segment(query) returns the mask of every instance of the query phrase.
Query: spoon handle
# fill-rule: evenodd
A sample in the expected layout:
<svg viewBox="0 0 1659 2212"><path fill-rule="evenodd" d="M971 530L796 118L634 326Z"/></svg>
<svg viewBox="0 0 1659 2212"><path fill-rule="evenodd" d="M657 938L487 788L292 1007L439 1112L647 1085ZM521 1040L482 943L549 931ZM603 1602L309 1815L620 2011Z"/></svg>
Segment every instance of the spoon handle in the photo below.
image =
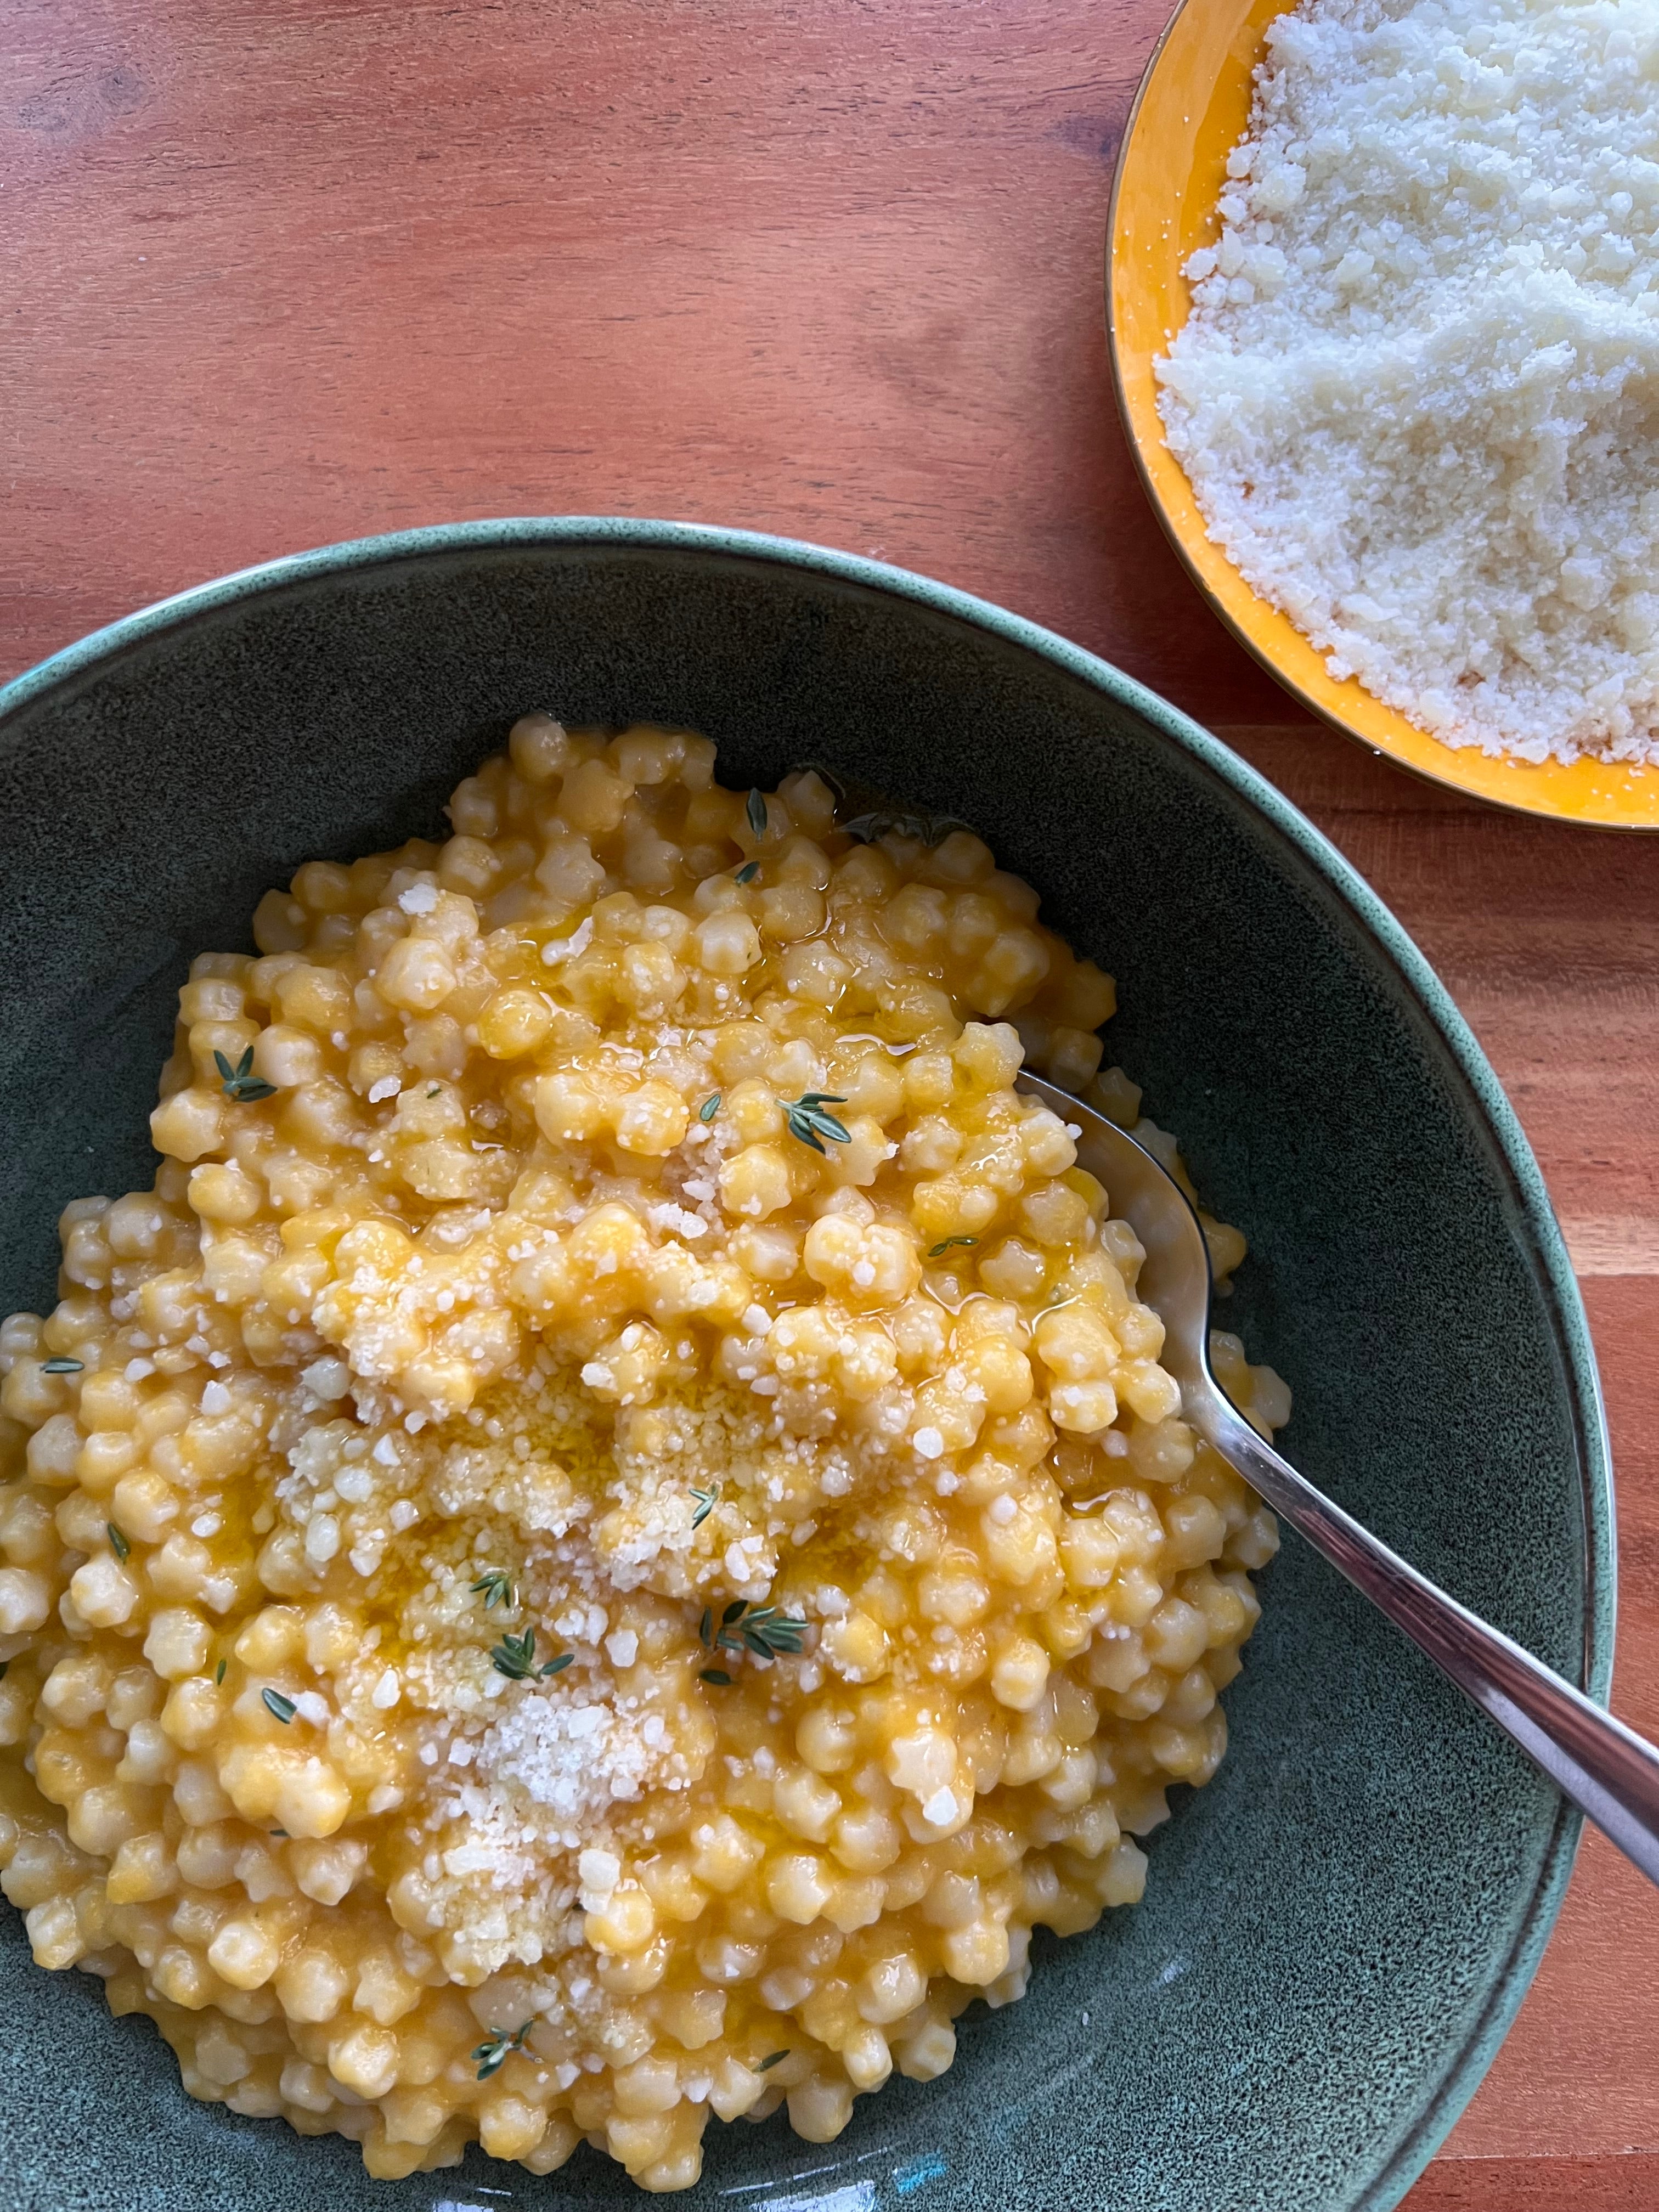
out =
<svg viewBox="0 0 1659 2212"><path fill-rule="evenodd" d="M1212 1382L1187 1417L1282 1517L1368 1597L1530 1756L1562 1792L1651 1880L1659 1883L1659 1752L1510 1638L1455 1601L1326 1497L1266 1443Z"/></svg>

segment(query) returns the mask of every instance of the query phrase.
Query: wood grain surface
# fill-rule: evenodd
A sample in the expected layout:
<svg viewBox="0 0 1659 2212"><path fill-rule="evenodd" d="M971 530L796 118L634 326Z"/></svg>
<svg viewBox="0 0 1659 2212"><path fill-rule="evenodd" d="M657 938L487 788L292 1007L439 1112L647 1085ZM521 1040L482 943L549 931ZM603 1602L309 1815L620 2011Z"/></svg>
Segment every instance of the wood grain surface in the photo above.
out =
<svg viewBox="0 0 1659 2212"><path fill-rule="evenodd" d="M1580 1267L1607 1382L1620 1485L1620 1711L1659 1731L1659 1448L1653 1433L1658 1304L1659 844L1529 823L1449 799L1304 723L1210 620L1146 509L1114 416L1100 319L1103 240L1114 149L1166 0L0 0L0 237L8 278L0 313L0 678L138 605L217 573L324 541L465 515L565 512L651 514L768 528L887 558L994 599L1106 654L1230 738L1308 811L1376 885L1441 970L1496 1063L1537 1149ZM1659 2203L1659 1899L1592 1838L1538 1980L1489 2078L1408 2203L1419 2212L1606 2212Z"/></svg>

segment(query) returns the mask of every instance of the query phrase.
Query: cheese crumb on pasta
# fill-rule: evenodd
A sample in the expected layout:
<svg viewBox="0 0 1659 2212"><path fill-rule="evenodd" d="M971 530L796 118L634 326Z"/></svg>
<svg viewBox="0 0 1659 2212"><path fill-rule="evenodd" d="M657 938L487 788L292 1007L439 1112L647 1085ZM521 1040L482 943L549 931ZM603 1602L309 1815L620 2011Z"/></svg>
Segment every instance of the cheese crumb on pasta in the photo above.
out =
<svg viewBox="0 0 1659 2212"><path fill-rule="evenodd" d="M581 736L535 714L452 801L453 836L342 866L313 861L258 909L258 955L197 958L151 1128L164 1160L152 1191L66 1208L61 1304L3 1325L0 1512L0 1864L40 1965L99 1973L114 2009L155 2018L193 2095L355 2139L377 2176L453 2164L470 2142L544 2173L586 2136L653 2191L695 2181L706 2122L787 2110L800 2135L825 2141L894 2069L926 2080L950 2065L961 2008L1020 1996L1035 1924L1069 1933L1139 1896L1168 1784L1207 1780L1226 1742L1218 1697L1259 1613L1249 1577L1276 1548L1272 1516L1181 1419L1157 1316L1134 1296L1140 1250L1054 1114L1013 1091L1024 1050L1123 1117L1134 1089L1098 1063L1113 985L1036 921L1037 898L969 833L854 842L815 773L762 796L720 789L707 739L650 729ZM1262 1425L1286 1417L1284 1386L1218 1338L1223 1379ZM1243 1240L1211 1224L1218 1264L1236 1264Z"/></svg>

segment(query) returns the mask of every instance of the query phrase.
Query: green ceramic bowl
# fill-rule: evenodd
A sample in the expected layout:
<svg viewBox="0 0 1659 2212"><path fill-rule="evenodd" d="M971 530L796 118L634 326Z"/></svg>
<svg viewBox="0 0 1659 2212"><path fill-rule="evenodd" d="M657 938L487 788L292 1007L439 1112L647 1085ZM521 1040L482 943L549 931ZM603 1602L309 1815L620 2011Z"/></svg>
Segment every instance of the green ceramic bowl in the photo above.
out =
<svg viewBox="0 0 1659 2212"><path fill-rule="evenodd" d="M1449 1589L1598 1695L1607 1684L1614 1601L1610 1477L1592 1354L1567 1258L1534 1161L1486 1061L1421 956L1334 849L1256 775L1188 720L1110 667L1026 623L931 582L804 545L689 526L574 520L471 524L325 550L207 586L106 629L0 692L0 776L9 846L0 1062L7 1173L1 1310L52 1299L56 1212L70 1197L148 1183L145 1117L190 952L243 944L256 898L310 855L349 856L437 826L443 797L531 703L581 724L652 719L714 735L728 782L770 781L802 759L975 825L1042 891L1048 920L1120 979L1111 1046L1254 1252L1229 1313L1297 1393L1287 1446L1310 1473ZM1146 1901L1067 1943L1045 1942L1024 2002L966 2016L956 2067L934 2085L890 2084L831 2146L805 2144L781 2123L714 2129L696 2203L821 2212L1334 2212L1395 2204L1473 2092L1532 1976L1566 1883L1578 1826L1528 1765L1331 1572L1292 1540L1264 1580L1265 1620L1227 1702L1233 1744L1218 1777L1154 1837ZM617 2168L586 2151L544 2180L471 2153L461 2168L391 2184L368 2180L352 2145L193 2104L148 2022L110 2020L94 1980L35 1972L8 1913L0 2063L0 2206L155 2212L623 2205L639 2199Z"/></svg>

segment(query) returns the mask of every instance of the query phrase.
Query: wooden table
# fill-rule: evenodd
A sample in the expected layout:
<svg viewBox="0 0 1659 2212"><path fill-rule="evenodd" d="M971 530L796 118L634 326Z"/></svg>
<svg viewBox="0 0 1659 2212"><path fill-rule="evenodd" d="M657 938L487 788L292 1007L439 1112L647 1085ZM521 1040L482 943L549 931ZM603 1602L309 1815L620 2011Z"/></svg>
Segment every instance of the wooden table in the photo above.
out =
<svg viewBox="0 0 1659 2212"><path fill-rule="evenodd" d="M0 226L9 273L0 312L0 678L138 605L224 570L329 540L459 516L567 512L686 517L769 529L881 556L990 597L1104 653L1219 731L1293 796L1375 883L1445 976L1506 1082L1540 1156L1580 1267L1607 1383L1620 1479L1620 1711L1659 1731L1659 1449L1650 1437L1658 1291L1659 843L1538 826L1446 799L1307 723L1226 639L1184 580L1143 501L1115 416L1101 329L1101 248L1115 146L1166 0L3 0ZM1537 1983L1492 2074L1409 2203L1416 2212L1603 2212L1659 2203L1659 1899L1592 1838Z"/></svg>

